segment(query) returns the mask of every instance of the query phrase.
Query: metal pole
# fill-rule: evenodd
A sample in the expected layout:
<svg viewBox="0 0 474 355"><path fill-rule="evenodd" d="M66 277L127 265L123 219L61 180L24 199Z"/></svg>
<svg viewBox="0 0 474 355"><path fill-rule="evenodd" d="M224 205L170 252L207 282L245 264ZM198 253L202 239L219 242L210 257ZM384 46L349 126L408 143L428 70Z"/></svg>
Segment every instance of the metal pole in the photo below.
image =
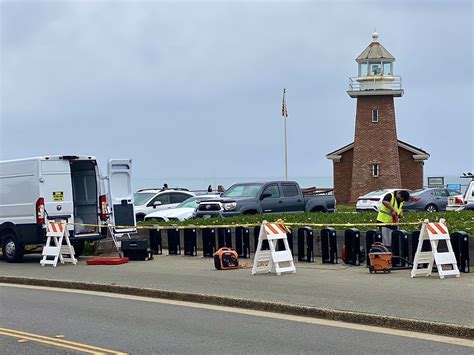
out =
<svg viewBox="0 0 474 355"><path fill-rule="evenodd" d="M285 180L288 180L288 167L287 150L287 117L283 117L284 121L284 130L285 148Z"/></svg>

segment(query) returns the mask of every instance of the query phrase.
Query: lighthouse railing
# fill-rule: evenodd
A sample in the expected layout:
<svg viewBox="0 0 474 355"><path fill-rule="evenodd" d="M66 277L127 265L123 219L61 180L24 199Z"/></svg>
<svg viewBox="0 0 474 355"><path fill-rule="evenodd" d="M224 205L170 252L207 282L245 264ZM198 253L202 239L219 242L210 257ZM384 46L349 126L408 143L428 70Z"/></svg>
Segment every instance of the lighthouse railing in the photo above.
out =
<svg viewBox="0 0 474 355"><path fill-rule="evenodd" d="M349 77L349 87L348 91L354 91L377 90L402 90L402 81L401 76L385 76L381 75L379 76L353 77Z"/></svg>

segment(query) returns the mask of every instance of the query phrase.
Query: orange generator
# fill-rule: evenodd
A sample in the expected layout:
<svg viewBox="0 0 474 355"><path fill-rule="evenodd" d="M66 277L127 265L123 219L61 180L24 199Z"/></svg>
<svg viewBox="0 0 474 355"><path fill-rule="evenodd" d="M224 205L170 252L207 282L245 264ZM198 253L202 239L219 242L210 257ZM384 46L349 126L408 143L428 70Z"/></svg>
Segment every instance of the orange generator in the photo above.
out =
<svg viewBox="0 0 474 355"><path fill-rule="evenodd" d="M224 247L218 250L214 255L214 265L217 270L222 270L239 269L239 261L237 252L233 249Z"/></svg>
<svg viewBox="0 0 474 355"><path fill-rule="evenodd" d="M389 273L392 268L392 259L393 255L383 243L377 242L371 246L369 254L370 264L369 271L371 274L378 271L382 271L385 273Z"/></svg>

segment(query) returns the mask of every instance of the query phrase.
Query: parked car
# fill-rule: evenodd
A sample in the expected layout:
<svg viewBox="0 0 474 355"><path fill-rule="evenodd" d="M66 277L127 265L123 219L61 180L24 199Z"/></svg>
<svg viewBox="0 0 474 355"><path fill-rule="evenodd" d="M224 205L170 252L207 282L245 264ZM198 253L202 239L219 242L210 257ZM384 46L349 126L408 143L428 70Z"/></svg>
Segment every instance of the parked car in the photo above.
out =
<svg viewBox="0 0 474 355"><path fill-rule="evenodd" d="M451 196L455 196L459 194L458 191L441 188L426 188L424 189L416 190L411 193L411 197L409 201L404 204L404 209L408 211L426 211L430 212L445 211L448 203L448 198Z"/></svg>
<svg viewBox="0 0 474 355"><path fill-rule="evenodd" d="M134 201L136 220L141 222L147 214L156 211L164 210L176 207L177 205L191 197L195 197L195 193L179 189L170 189L166 190L156 189L144 189L134 193Z"/></svg>
<svg viewBox="0 0 474 355"><path fill-rule="evenodd" d="M189 198L174 208L169 209L160 211L153 212L145 216L144 221L150 221L154 220L165 221L176 220L183 221L192 217L197 207L201 201L211 200L220 197L216 194L211 195L201 195L194 197Z"/></svg>
<svg viewBox="0 0 474 355"><path fill-rule="evenodd" d="M239 183L233 185L218 198L208 201L200 202L195 214L196 217L234 216L245 214L274 213L295 212L334 212L335 208L335 199L333 195L305 196L296 182L286 181L273 181L264 183Z"/></svg>
<svg viewBox="0 0 474 355"><path fill-rule="evenodd" d="M448 199L448 203L446 209L448 211L458 211L466 209L470 210L473 208L470 206L474 205L474 180L472 180L468 186L464 194L458 194L454 196L450 196Z"/></svg>
<svg viewBox="0 0 474 355"><path fill-rule="evenodd" d="M383 198L386 194L398 190L396 189L383 189L379 190L373 191L359 197L356 204L356 209L358 212L371 211L379 211L380 206L382 202Z"/></svg>

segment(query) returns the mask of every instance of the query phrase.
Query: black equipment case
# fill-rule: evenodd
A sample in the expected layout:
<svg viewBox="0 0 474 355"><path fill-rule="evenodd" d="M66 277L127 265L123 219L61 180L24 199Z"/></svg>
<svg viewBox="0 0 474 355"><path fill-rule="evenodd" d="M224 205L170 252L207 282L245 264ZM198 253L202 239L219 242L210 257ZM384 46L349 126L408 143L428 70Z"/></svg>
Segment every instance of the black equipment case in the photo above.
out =
<svg viewBox="0 0 474 355"><path fill-rule="evenodd" d="M121 241L121 249L124 257L128 257L130 261L131 260L149 260L153 259L153 254L151 250L147 239L125 239Z"/></svg>

